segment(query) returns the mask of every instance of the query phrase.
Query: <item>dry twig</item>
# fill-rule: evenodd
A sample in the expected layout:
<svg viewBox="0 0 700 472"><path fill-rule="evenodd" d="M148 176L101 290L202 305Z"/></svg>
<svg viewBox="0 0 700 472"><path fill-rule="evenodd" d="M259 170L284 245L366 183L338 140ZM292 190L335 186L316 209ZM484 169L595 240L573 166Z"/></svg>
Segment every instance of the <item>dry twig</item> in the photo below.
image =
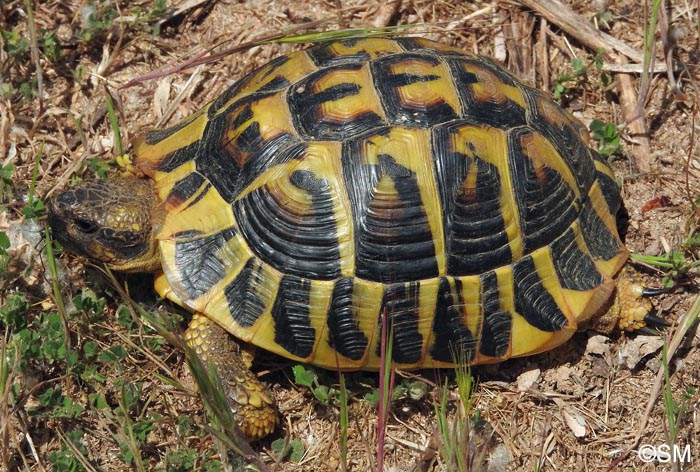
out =
<svg viewBox="0 0 700 472"><path fill-rule="evenodd" d="M595 29L586 19L582 18L567 6L556 0L518 0L521 4L533 10L550 22L554 24L586 46L595 50L601 49L617 63L626 63L624 56L638 63L642 63L644 55L642 51L631 47L624 42ZM634 147L630 153L633 170L643 173L650 172L651 153L646 123L644 116L636 113L637 97L632 81L632 77L627 74L615 74L615 81L620 93L620 100L624 118L629 128L629 134L634 140Z"/></svg>

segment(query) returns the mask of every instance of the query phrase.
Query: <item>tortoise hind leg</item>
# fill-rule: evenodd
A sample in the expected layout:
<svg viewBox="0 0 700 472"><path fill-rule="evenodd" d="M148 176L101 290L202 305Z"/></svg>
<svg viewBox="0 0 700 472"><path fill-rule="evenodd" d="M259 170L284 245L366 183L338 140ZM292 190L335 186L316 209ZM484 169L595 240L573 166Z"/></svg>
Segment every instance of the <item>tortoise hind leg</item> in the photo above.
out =
<svg viewBox="0 0 700 472"><path fill-rule="evenodd" d="M249 440L257 440L272 432L276 425L277 419L271 395L250 369L250 365L244 360L241 348L231 335L217 324L201 314L195 314L184 335L185 342L193 349L205 365L212 365L222 384L235 418L241 430Z"/></svg>

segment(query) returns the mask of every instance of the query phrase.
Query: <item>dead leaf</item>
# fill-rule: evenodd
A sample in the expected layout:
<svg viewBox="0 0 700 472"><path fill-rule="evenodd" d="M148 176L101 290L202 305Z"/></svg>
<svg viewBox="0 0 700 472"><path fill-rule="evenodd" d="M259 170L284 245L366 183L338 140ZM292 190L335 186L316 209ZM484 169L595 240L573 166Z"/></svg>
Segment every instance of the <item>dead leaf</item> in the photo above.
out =
<svg viewBox="0 0 700 472"><path fill-rule="evenodd" d="M586 434L586 423L585 418L572 409L567 407L562 410L562 415L564 420L567 425L571 430L576 437L584 437Z"/></svg>
<svg viewBox="0 0 700 472"><path fill-rule="evenodd" d="M526 391L530 389L538 380L541 374L541 370L536 368L532 370L525 372L519 375L516 381L517 387L519 391Z"/></svg>
<svg viewBox="0 0 700 472"><path fill-rule="evenodd" d="M162 117L165 110L168 106L170 102L171 79L166 77L159 81L157 88L154 94L153 101L154 113L156 117Z"/></svg>
<svg viewBox="0 0 700 472"><path fill-rule="evenodd" d="M564 393L576 394L582 392L577 392L576 383L571 380L573 369L568 365L564 365L557 368L552 372L550 373L551 379L555 382L557 392Z"/></svg>
<svg viewBox="0 0 700 472"><path fill-rule="evenodd" d="M659 350L663 346L664 340L658 336L647 336L639 335L625 343L620 349L618 355L621 362L624 362L628 369L633 370L644 357Z"/></svg>
<svg viewBox="0 0 700 472"><path fill-rule="evenodd" d="M589 354L606 355L610 354L610 347L609 343L610 339L606 336L602 335L592 335L588 340L585 351L585 354Z"/></svg>

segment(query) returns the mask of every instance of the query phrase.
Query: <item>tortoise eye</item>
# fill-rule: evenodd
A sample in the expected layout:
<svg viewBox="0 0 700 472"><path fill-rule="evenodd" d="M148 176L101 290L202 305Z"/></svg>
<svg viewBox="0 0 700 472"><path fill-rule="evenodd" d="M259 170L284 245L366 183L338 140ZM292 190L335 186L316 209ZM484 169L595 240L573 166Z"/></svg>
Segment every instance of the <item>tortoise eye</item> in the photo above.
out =
<svg viewBox="0 0 700 472"><path fill-rule="evenodd" d="M96 232L98 228L96 224L90 221L82 219L76 219L73 224L74 228L75 228L82 233L87 234L91 234Z"/></svg>

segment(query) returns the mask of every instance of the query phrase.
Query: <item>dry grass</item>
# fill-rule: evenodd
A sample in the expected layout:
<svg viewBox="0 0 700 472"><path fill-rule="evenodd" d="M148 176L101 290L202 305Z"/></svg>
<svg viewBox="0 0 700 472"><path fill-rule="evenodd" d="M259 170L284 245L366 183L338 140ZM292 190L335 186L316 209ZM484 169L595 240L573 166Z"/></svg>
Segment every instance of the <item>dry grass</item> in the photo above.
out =
<svg viewBox="0 0 700 472"><path fill-rule="evenodd" d="M263 35L276 34L310 20L324 20L323 28L366 26L382 17L433 39L496 57L529 84L552 92L558 77L571 72L572 59L595 54L516 2L403 1L395 13L376 0L316 1L203 2L185 11L176 11L182 2L169 2L170 10L158 13L151 2L97 2L91 26L88 2L57 0L32 5L37 38L33 47L25 1L7 0L0 7L0 29L4 31L0 53L0 165L15 167L0 183L5 212L0 213L0 230L12 236L11 257L0 285L2 348L0 363L0 468L25 471L68 470L75 463L87 470L213 470L228 463L240 471L212 432L180 353L171 347L125 305L100 272L67 255L60 258L60 290L66 302L66 316L59 316L47 273L40 228L20 225L30 187L36 182L36 195L44 199L74 180L112 171L116 144L106 111L105 93L114 98L126 145L139 131L183 118L224 91L238 76L299 45L268 45L241 51L211 63L121 89L121 85L160 68L171 67L224 40L228 48ZM668 408L659 398L644 424L646 406L662 365L658 338L615 336L609 339L582 332L563 348L537 356L473 370L479 379L472 405L481 414L480 445L491 470L534 471L671 470L672 464L642 462L637 454L638 445L667 443ZM596 117L623 127L623 154L614 164L621 181L630 218L626 241L633 252L656 255L682 246L698 227L698 209L691 204L700 195L697 108L700 50L699 3L674 1L669 7L675 74L685 96L673 95L666 74L652 74L644 107L650 141L651 173L639 174L630 167L634 137L626 135L616 86L603 87L599 71L566 85L561 103L586 123ZM323 406L308 390L294 385L289 364L266 356L259 364L278 401L283 424L274 437L253 445L271 470L340 470L338 405ZM442 378L424 372L429 393L416 401L407 397L394 402L387 424L384 461L387 470L446 470L438 453L434 405ZM694 326L670 362L670 395L686 409L679 422L678 446L690 445L692 462L674 470L700 470L700 393L700 339ZM348 471L368 471L376 469L377 411L362 397L377 388L376 374L349 375ZM609 17L583 1L566 2L585 18L596 17L599 26L612 36L641 51L645 25L640 18L640 2L621 0L608 4ZM688 311L697 295L698 272L656 301L663 316L673 321ZM149 277L121 278L136 301L150 310L174 310L154 298ZM302 442L305 452L299 463L277 459L270 441L285 437ZM648 284L658 284L662 273L649 269ZM335 373L326 374L325 383L337 389ZM685 256L698 258L698 247L685 248ZM52 56L51 33L61 56ZM34 164L41 151L37 177L33 179ZM657 59L663 60L662 42L658 42ZM651 210L652 201L664 203Z"/></svg>

